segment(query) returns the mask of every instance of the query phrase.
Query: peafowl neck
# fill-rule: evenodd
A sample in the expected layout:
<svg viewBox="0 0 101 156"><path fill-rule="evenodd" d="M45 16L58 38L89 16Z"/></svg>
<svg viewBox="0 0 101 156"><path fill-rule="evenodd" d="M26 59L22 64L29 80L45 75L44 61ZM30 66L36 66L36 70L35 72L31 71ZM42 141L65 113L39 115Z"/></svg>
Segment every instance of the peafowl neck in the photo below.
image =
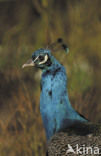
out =
<svg viewBox="0 0 101 156"><path fill-rule="evenodd" d="M82 122L87 121L86 119L81 116L75 111L71 105L68 97L67 86L67 77L65 69L53 56L52 59L52 64L50 67L46 67L43 71L42 73L41 86L40 106L40 110L42 117L44 125L46 132L47 139L51 139L49 138L55 133L62 130L63 129L67 128L76 122Z"/></svg>

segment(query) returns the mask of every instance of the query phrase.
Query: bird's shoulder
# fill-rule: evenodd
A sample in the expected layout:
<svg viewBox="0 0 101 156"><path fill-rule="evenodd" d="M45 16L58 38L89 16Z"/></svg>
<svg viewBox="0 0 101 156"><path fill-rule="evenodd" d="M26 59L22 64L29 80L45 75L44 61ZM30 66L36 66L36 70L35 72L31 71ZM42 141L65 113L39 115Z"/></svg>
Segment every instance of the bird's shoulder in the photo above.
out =
<svg viewBox="0 0 101 156"><path fill-rule="evenodd" d="M67 156L67 151L69 148L69 144L74 150L75 152L76 148L76 144L77 145L80 147L84 146L87 147L91 147L95 146L95 147L97 146L100 150L101 144L101 136L94 136L90 135L82 136L77 135L73 136L69 136L65 133L61 132L56 134L55 134L48 143L47 150L47 156L52 156L56 155ZM74 156L74 153L70 153L71 156Z"/></svg>
<svg viewBox="0 0 101 156"><path fill-rule="evenodd" d="M86 146L93 145L101 146L101 124L94 124L90 122L84 123L80 123L76 125L72 125L70 128L66 129L63 131L57 133L53 136L51 138L49 142L48 143L48 156L50 156L54 155L54 153L58 155L59 153L62 156L64 156L65 155L68 148L68 144L70 144L73 148L74 150L77 143L79 146L86 145Z"/></svg>
<svg viewBox="0 0 101 156"><path fill-rule="evenodd" d="M68 134L69 135L79 135L83 136L91 134L94 136L97 136L101 134L101 124L97 124L90 122L75 122L75 123L71 125L71 126L66 129L62 130L64 132Z"/></svg>

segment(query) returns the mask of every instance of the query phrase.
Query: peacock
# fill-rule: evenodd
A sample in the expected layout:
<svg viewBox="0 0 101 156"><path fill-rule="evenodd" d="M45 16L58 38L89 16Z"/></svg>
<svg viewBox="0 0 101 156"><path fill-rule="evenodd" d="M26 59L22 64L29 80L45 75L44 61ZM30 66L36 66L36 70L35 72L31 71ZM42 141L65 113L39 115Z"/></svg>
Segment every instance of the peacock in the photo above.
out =
<svg viewBox="0 0 101 156"><path fill-rule="evenodd" d="M101 125L99 124L94 124L92 123L82 115L75 110L72 106L69 100L67 86L67 76L65 68L62 64L60 64L58 60L52 55L51 50L58 43L68 54L68 50L69 50L67 45L63 43L63 41L60 37L56 42L44 49L42 48L37 50L32 54L32 58L25 63L22 67L22 68L30 66L33 66L38 68L42 70L41 82L40 85L41 89L40 102L40 112L42 117L43 123L45 129L47 141L47 156L58 156L73 155L77 155L82 154L82 155L98 154L98 156L100 152L101 140ZM92 148L93 154L88 152L92 152L89 149L87 154L86 152L87 152L86 146L91 146ZM80 151L78 151L76 145L80 146ZM93 146L97 146L96 149L95 154ZM83 154L84 150L85 148L85 154L84 153ZM77 153L77 152L81 152L81 153Z"/></svg>

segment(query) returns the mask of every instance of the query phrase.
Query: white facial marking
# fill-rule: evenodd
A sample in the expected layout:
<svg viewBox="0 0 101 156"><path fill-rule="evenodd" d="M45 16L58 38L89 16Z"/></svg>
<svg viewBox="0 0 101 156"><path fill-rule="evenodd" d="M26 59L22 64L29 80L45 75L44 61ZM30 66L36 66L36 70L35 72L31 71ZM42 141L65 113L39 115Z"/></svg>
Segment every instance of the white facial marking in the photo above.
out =
<svg viewBox="0 0 101 156"><path fill-rule="evenodd" d="M39 63L39 65L41 64L45 64L43 63L47 62L48 58L48 55L45 55L45 57L43 61Z"/></svg>
<svg viewBox="0 0 101 156"><path fill-rule="evenodd" d="M35 62L39 57L38 55L33 62Z"/></svg>

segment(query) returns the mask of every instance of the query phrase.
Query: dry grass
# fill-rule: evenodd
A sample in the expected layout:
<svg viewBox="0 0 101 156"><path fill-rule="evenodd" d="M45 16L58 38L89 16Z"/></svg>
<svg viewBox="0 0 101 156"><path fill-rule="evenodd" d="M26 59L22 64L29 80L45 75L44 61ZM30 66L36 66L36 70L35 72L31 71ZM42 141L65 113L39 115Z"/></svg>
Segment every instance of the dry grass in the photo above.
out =
<svg viewBox="0 0 101 156"><path fill-rule="evenodd" d="M82 0L74 1L75 0L69 1L57 1L52 0L48 2L49 1L44 0L38 1L39 0L19 1L15 0L14 2L10 1L9 0L5 2L2 0L0 3L0 156L29 156L33 155L37 156L41 156L45 155L46 143L45 135L39 109L40 85L40 72L36 69L26 69L22 71L21 66L31 55L34 50L38 48L46 46L47 44L56 40L57 38L62 36L68 44L70 48L70 52L67 57L66 54L61 52L54 54L59 61L63 63L67 70L68 76L68 90L70 99L72 104L75 108L77 110L84 115L90 120L96 122L101 120L101 74L100 70L101 64L101 48L100 44L101 40L101 10L100 8L101 4L100 0L92 1L93 0L87 1L89 0L81 1Z"/></svg>

